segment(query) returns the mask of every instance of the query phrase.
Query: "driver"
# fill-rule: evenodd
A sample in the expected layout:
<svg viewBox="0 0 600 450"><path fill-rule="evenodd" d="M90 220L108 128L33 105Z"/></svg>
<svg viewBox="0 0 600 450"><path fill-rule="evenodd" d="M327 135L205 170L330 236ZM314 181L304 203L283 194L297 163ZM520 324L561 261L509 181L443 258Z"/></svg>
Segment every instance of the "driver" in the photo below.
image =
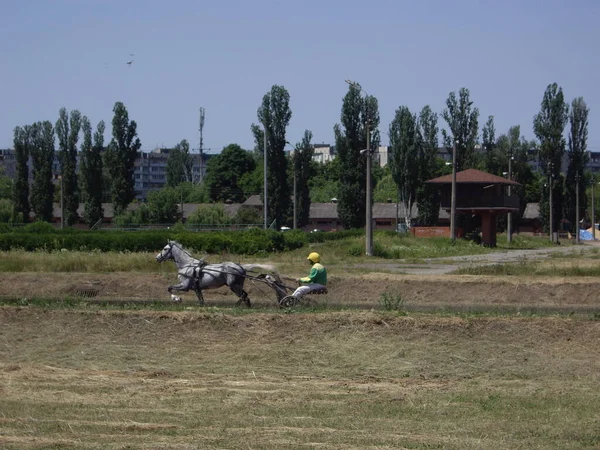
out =
<svg viewBox="0 0 600 450"><path fill-rule="evenodd" d="M297 288L292 295L297 298L300 298L314 291L324 289L326 288L327 280L327 272L324 266L320 262L320 254L313 252L308 255L307 259L312 266L309 275L298 280L302 285Z"/></svg>

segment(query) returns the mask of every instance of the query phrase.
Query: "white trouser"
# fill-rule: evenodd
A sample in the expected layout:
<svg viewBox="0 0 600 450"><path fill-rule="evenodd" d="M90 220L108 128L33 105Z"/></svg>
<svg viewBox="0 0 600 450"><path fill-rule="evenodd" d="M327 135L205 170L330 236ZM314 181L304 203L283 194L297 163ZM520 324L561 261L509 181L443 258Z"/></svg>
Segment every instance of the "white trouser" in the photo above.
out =
<svg viewBox="0 0 600 450"><path fill-rule="evenodd" d="M326 288L326 286L321 284L313 283L314 284L305 285L301 286L296 289L292 295L295 297L300 298L308 294L313 291L324 289Z"/></svg>

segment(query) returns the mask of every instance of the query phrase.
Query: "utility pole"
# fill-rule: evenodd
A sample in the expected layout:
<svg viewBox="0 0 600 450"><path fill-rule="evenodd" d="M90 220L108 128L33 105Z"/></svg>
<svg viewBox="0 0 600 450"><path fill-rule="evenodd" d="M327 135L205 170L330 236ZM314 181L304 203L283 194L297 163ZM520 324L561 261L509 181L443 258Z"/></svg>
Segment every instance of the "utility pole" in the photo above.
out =
<svg viewBox="0 0 600 450"><path fill-rule="evenodd" d="M512 214L513 213L509 212L507 218L507 241L509 244L512 243ZM512 181L512 165L513 153L511 148L509 156L508 169L508 177L509 181ZM512 191L510 183L508 186L508 195L510 200L511 193Z"/></svg>
<svg viewBox="0 0 600 450"><path fill-rule="evenodd" d="M293 161L292 159L293 169L293 229L297 229L297 190L296 167L296 154L294 151Z"/></svg>
<svg viewBox="0 0 600 450"><path fill-rule="evenodd" d="M578 172L575 176L576 178L576 244L580 244L580 222L579 224L580 219L579 210L579 186L580 176Z"/></svg>
<svg viewBox="0 0 600 450"><path fill-rule="evenodd" d="M452 160L452 173L451 196L451 208L450 227L450 231L452 243L456 241L456 178L456 140L453 145Z"/></svg>
<svg viewBox="0 0 600 450"><path fill-rule="evenodd" d="M370 118L367 113L366 126L367 136L366 157L367 155L366 165L366 240L366 256L373 256L373 241L372 218L372 196L371 173L372 158L370 144Z"/></svg>
<svg viewBox="0 0 600 450"><path fill-rule="evenodd" d="M267 176L268 172L267 165L267 129L265 125L264 128L264 184L264 227L265 231L268 227L268 216L267 189L268 191Z"/></svg>
<svg viewBox="0 0 600 450"><path fill-rule="evenodd" d="M594 193L594 189L595 181L593 175L592 176L592 182L591 184L592 188L591 195L592 209L591 218L593 234L593 239L595 242L595 206Z"/></svg>
<svg viewBox="0 0 600 450"><path fill-rule="evenodd" d="M202 183L205 171L204 163L203 150L203 132L205 117L205 110L202 106L200 109L200 115L199 130L200 134L199 147L199 170L200 172L198 178L198 184Z"/></svg>
<svg viewBox="0 0 600 450"><path fill-rule="evenodd" d="M61 202L61 229L64 229L64 181L62 173L62 169L61 172L60 178L61 182L61 198L60 196Z"/></svg>
<svg viewBox="0 0 600 450"><path fill-rule="evenodd" d="M550 171L549 178L549 225L550 239L554 244L554 240L553 217L553 187L552 164L549 164Z"/></svg>

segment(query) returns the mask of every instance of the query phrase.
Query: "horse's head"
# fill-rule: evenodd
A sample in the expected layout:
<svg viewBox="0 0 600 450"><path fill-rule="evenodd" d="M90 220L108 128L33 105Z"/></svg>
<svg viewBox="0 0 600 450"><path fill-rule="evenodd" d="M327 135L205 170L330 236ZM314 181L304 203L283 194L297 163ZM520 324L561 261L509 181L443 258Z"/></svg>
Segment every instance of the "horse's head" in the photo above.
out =
<svg viewBox="0 0 600 450"><path fill-rule="evenodd" d="M157 262L161 263L161 262L169 260L174 260L173 251L173 247L175 243L175 241L168 241L168 243L162 250L162 251L157 254L155 258Z"/></svg>

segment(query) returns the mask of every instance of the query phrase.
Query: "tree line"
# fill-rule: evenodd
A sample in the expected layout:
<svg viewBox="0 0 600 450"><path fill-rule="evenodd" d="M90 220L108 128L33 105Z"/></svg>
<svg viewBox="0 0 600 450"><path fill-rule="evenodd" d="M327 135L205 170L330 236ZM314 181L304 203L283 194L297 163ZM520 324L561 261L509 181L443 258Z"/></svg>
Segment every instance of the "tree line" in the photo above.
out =
<svg viewBox="0 0 600 450"><path fill-rule="evenodd" d="M76 209L81 198L85 200L84 220L91 226L103 217L102 199L108 197L113 203L116 217L124 221L173 222L178 216L178 204L182 202L242 202L251 194L263 192L265 150L267 165L268 220L278 226L291 225L294 205L292 199L294 184L298 226L308 224L310 203L337 198L339 219L344 228L362 228L365 224L367 139L372 150L380 145L378 99L366 93L358 83L349 83L348 91L342 100L340 123L334 125L336 159L322 165L313 161L312 131L306 129L299 143L291 144L287 139L287 129L292 115L289 92L282 86L274 85L263 97L257 111L257 123L250 126L255 142L254 150L246 150L235 144L228 145L217 155L208 160L204 182L198 185L193 178L193 162L188 142L183 140L169 152L166 171L166 188L149 194L147 204L133 212L126 209L134 199L134 162L141 146L135 121L130 121L125 106L118 101L113 108L112 140L104 147L105 124L101 120L94 133L88 119L76 110L69 114L63 107L54 126L48 121L14 128L14 143L17 174L11 189L12 211L10 220L26 222L30 209L38 219L49 221L52 216L52 203L55 199L52 166L57 138L65 225L72 225L77 219ZM497 136L493 116L489 116L480 131L479 112L466 88L449 93L444 110L439 115L427 104L418 113L403 105L399 106L389 127L389 163L384 169L375 164L372 177L374 201L398 201L409 212L418 204L418 217L406 216L407 225L434 225L438 220L439 200L437 188L424 182L452 171L438 155L441 133L442 145L449 153L456 147L456 170L475 168L506 177L510 160L512 168L511 178L522 185L513 191L521 199L521 213L528 202L539 202L542 222L548 230L551 196L554 230L561 217L575 222L576 197L579 193L579 217L584 217L588 202L586 191L594 179L586 171L589 108L581 96L567 103L561 87L554 83L546 87L538 113L533 119L533 128L537 141L529 141L524 138L518 125ZM212 212L198 212L197 220L227 220L213 208ZM531 159L538 159L541 174L531 169ZM239 219L260 222L259 213ZM30 193L28 159L32 162L32 181ZM566 171L561 165L566 151L568 164ZM75 170L78 152L80 156L79 173ZM446 126L440 126L440 115Z"/></svg>

